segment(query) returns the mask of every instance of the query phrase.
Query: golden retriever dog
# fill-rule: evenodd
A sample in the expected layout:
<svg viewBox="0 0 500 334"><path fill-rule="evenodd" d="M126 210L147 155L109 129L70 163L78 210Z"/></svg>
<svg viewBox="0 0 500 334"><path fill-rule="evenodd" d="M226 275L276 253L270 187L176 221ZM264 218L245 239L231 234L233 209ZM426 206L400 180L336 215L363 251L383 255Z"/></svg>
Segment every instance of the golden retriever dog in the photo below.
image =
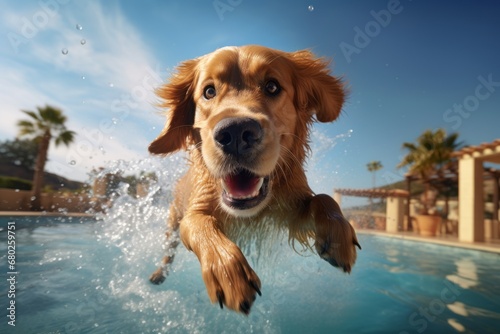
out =
<svg viewBox="0 0 500 334"><path fill-rule="evenodd" d="M309 150L309 129L314 121L331 122L339 116L345 97L342 81L330 75L327 62L306 50L288 53L256 45L238 47L224 47L204 56L181 63L169 81L156 92L163 101L162 106L168 108L167 122L162 132L148 147L152 154L167 154L183 149L189 152L189 169L177 184L174 200L169 211L167 239L178 231L181 240L187 249L195 253L201 265L202 276L211 302L248 315L257 294L261 295L261 281L229 233L236 224L246 228L242 238L249 237L259 225L288 231L289 240L316 250L321 258L349 273L356 260L356 246L360 247L353 228L343 216L337 203L327 194L314 194L308 184L303 166ZM172 252L163 259L163 266L152 274L150 281L156 284L163 282L166 274L165 266L173 260ZM170 243L171 249L177 246L175 241Z"/></svg>

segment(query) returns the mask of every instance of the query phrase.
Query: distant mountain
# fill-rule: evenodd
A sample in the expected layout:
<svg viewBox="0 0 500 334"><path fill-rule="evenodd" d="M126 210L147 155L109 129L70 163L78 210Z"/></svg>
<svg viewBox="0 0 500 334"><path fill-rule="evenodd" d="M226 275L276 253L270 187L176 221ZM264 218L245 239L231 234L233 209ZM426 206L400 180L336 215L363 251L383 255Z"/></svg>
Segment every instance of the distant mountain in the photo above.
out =
<svg viewBox="0 0 500 334"><path fill-rule="evenodd" d="M85 183L68 179L63 177L56 174L45 172L44 179L44 186L50 186L54 190L73 190L71 191L82 189L85 185ZM0 176L14 177L32 182L33 178L34 171L26 168L22 166L18 166L12 163L0 162Z"/></svg>
<svg viewBox="0 0 500 334"><path fill-rule="evenodd" d="M407 185L406 180L403 180L396 182L382 186L376 188L390 190L394 189L398 189L407 190ZM423 185L419 182L412 181L411 186L411 195L414 196L421 195L419 194L423 193L424 189Z"/></svg>

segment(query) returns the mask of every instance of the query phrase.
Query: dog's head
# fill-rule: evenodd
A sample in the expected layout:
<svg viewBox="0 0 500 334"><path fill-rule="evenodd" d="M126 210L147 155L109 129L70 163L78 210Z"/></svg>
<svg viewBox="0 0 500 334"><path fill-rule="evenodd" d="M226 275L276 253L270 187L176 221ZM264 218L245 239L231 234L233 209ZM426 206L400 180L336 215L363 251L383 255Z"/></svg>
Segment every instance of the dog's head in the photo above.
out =
<svg viewBox="0 0 500 334"><path fill-rule="evenodd" d="M321 122L331 122L339 116L344 99L344 90L340 80L329 75L328 63L305 50L289 53L254 45L239 47L226 47L199 58L182 63L168 83L158 90L158 94L164 101L163 105L170 110L164 130L149 146L149 152L156 154L165 154L191 147L200 151L206 168L220 183L220 198L222 206L229 213L236 216L252 216L259 212L271 198L272 187L294 179L293 170L301 167L308 148L308 126L314 118Z"/></svg>

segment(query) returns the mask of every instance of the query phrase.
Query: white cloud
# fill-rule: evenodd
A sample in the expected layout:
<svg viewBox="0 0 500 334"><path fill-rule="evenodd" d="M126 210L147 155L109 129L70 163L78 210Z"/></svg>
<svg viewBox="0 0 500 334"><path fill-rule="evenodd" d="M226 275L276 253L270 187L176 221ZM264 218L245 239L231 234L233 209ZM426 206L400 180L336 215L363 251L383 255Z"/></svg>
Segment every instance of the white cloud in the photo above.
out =
<svg viewBox="0 0 500 334"><path fill-rule="evenodd" d="M47 170L60 173L69 178L83 180L92 168L103 166L109 161L119 159L135 159L146 156L148 142L155 135L151 129L156 125L158 133L164 120L157 115L155 89L164 77L159 64L149 47L143 43L140 32L127 19L117 6L107 3L105 7L99 2L69 2L58 8L32 38L25 40L16 53L14 48L0 54L0 93L2 122L0 122L0 139L10 139L17 134L16 122L23 117L20 109L31 109L48 104L60 107L68 117L68 127L78 133L75 144L69 147L51 147ZM0 19L0 31L12 32L21 35L21 24L27 20L33 22L34 15L43 10L40 5L21 8L13 3L4 3ZM61 54L64 47L69 51L67 55ZM82 31L76 28L77 23L83 26ZM74 166L68 163L75 159Z"/></svg>

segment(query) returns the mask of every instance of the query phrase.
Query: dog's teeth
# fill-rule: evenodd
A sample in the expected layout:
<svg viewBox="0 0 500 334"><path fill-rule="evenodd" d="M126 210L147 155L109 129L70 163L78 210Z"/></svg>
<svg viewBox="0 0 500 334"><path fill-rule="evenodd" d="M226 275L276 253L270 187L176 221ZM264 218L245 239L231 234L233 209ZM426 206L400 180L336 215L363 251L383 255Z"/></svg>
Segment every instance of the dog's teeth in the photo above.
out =
<svg viewBox="0 0 500 334"><path fill-rule="evenodd" d="M260 190L264 182L264 178L261 177L257 185L256 190L257 195Z"/></svg>
<svg viewBox="0 0 500 334"><path fill-rule="evenodd" d="M221 182L222 186L222 187L228 196L233 199L239 199L237 200L245 199L249 199L257 197L259 194L261 189L264 182L264 178L260 178L257 184L256 185L255 189L251 194L247 195L237 196L233 194L232 193L229 186L223 181Z"/></svg>
<svg viewBox="0 0 500 334"><path fill-rule="evenodd" d="M222 186L225 192L229 194L230 194L230 192L229 188L224 180L220 183L222 183Z"/></svg>

